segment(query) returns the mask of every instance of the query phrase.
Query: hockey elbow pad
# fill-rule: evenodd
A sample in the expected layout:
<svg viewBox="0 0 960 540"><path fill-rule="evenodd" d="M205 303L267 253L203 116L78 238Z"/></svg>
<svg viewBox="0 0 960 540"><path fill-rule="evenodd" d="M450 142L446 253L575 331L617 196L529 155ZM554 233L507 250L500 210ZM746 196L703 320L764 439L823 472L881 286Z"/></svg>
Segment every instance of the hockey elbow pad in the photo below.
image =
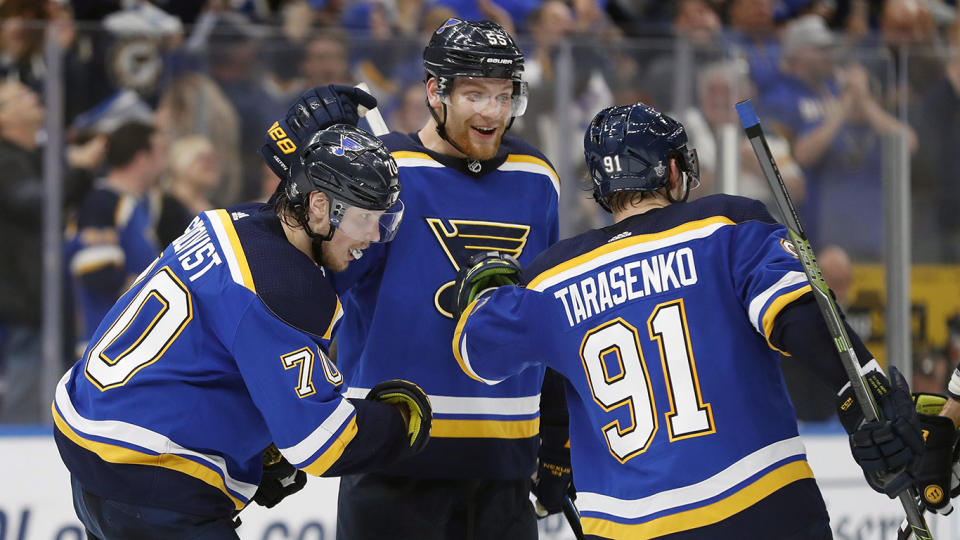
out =
<svg viewBox="0 0 960 540"><path fill-rule="evenodd" d="M923 435L925 448L916 471L914 484L925 508L931 511L946 515L952 511L950 500L957 482L953 481L956 457L955 446L957 437L953 421L949 418L938 415L946 402L946 396L926 393L915 393L913 396L920 426Z"/></svg>
<svg viewBox="0 0 960 540"><path fill-rule="evenodd" d="M454 288L456 295L456 303L454 311L454 319L459 319L462 314L475 299L487 290L506 285L515 285L520 282L522 269L518 261L512 256L496 251L487 251L471 256L466 263L458 272Z"/></svg>
<svg viewBox="0 0 960 540"><path fill-rule="evenodd" d="M852 456L863 470L871 488L892 498L911 485L912 477L924 448L923 439L911 396L905 380L895 367L890 367L890 381L882 372L875 370L864 374L864 382L873 396L881 417L875 421L864 423L864 416L856 400L853 389L849 387L838 396L838 417L848 433Z"/></svg>
<svg viewBox="0 0 960 540"><path fill-rule="evenodd" d="M429 440L432 422L432 409L428 397L420 387L413 383L399 378L378 383L367 395L365 399L382 402L407 410L407 431L412 452L416 454L423 450Z"/></svg>

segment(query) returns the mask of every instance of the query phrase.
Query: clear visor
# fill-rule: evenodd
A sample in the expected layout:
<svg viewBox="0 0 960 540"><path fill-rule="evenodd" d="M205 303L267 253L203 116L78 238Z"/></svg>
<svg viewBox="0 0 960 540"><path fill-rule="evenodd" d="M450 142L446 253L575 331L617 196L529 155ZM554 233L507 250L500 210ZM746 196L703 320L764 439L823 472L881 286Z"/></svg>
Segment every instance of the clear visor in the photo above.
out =
<svg viewBox="0 0 960 540"><path fill-rule="evenodd" d="M402 201L398 201L387 211L370 210L353 206L343 205L345 209L340 217L332 216L331 222L337 227L337 231L355 240L373 243L383 243L391 241L395 236L403 217L404 207Z"/></svg>
<svg viewBox="0 0 960 540"><path fill-rule="evenodd" d="M468 109L475 113L487 116L506 118L522 116L526 110L528 101L528 84L524 81L513 81L513 90L497 94L493 94L478 90L468 89L461 91L453 92L453 96L446 94L441 95L441 101L449 106Z"/></svg>

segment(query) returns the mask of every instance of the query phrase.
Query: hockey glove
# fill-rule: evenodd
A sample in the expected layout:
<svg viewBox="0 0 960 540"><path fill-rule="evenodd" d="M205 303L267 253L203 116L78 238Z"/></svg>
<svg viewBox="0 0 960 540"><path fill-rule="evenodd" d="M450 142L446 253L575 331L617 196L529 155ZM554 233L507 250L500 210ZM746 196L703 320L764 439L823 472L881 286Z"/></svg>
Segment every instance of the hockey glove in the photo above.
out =
<svg viewBox="0 0 960 540"><path fill-rule="evenodd" d="M473 301L487 291L505 285L515 285L520 282L521 278L522 267L514 257L497 251L487 251L471 256L466 263L458 272L454 288L456 295L456 303L454 311L454 317L457 321L462 314Z"/></svg>
<svg viewBox="0 0 960 540"><path fill-rule="evenodd" d="M945 515L953 510L950 500L955 491L960 491L960 484L954 478L956 432L952 419L942 416L937 416L946 402L946 396L926 393L916 393L912 395L916 406L917 415L924 438L925 449L916 472L914 484L925 508L929 511Z"/></svg>
<svg viewBox="0 0 960 540"><path fill-rule="evenodd" d="M572 482L572 474L568 449L566 455L558 454L551 455L541 450L538 462L538 469L533 484L532 491L536 497L535 511L540 519L548 515L562 512L565 497L569 496L571 500L576 500L576 494Z"/></svg>
<svg viewBox="0 0 960 540"><path fill-rule="evenodd" d="M293 467L280 453L276 446L272 444L263 452L263 471L260 485L252 500L263 507L272 508L286 497L301 490L307 482L306 473Z"/></svg>
<svg viewBox="0 0 960 540"><path fill-rule="evenodd" d="M366 399L391 404L406 411L407 430L410 440L410 446L413 454L417 454L425 447L429 440L432 421L432 411L429 399L422 389L415 384L405 380L397 379L380 382L367 394Z"/></svg>
<svg viewBox="0 0 960 540"><path fill-rule="evenodd" d="M863 423L864 418L851 386L838 395L838 416L849 436L851 451L855 460L863 470L870 488L894 498L903 490L910 487L924 447L923 439L909 390L903 377L896 368L891 366L889 382L882 372L875 370L864 375L864 380L878 406L881 418L876 421Z"/></svg>
<svg viewBox="0 0 960 540"><path fill-rule="evenodd" d="M266 163L280 179L290 179L298 155L297 151L317 132L336 124L348 124L356 126L362 114L360 108L371 109L377 105L376 99L366 92L355 87L342 85L319 86L304 92L288 110L286 116L269 127L266 134L265 143L259 150Z"/></svg>

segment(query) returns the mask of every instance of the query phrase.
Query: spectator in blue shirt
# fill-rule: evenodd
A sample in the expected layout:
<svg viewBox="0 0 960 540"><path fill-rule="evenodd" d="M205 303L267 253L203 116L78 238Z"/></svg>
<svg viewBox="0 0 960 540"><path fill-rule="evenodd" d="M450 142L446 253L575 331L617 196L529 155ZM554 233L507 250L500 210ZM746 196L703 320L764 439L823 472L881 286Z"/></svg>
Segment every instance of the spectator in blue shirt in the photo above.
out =
<svg viewBox="0 0 960 540"><path fill-rule="evenodd" d="M800 207L801 218L814 245L837 243L855 258L878 259L882 253L882 135L900 131L906 134L911 149L915 148L916 138L912 131L882 108L871 93L867 71L860 65L851 65L842 71L842 78L836 78L831 49L836 40L818 15L806 15L786 25L783 37L782 77L767 91L761 93L761 105L767 116L791 142L792 154L807 177L807 202Z"/></svg>

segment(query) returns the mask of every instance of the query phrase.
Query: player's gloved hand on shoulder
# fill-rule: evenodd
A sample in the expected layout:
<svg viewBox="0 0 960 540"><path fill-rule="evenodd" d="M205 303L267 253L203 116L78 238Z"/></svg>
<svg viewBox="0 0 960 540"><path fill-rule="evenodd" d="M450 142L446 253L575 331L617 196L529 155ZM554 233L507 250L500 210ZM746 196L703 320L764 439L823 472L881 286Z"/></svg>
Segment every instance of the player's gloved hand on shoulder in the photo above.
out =
<svg viewBox="0 0 960 540"><path fill-rule="evenodd" d="M946 402L946 396L927 393L914 393L913 397L919 423L924 439L925 449L914 476L914 485L924 507L929 511L947 515L953 510L950 499L960 493L960 479L957 475L957 460L959 456L960 446L956 446L957 440L957 433L952 419L938 415Z"/></svg>
<svg viewBox="0 0 960 540"><path fill-rule="evenodd" d="M538 469L533 483L532 491L536 497L535 511L540 519L562 511L565 497L569 496L571 500L576 500L576 494L572 481L572 474L570 462L569 451L564 455L556 453L551 454L541 450L538 462Z"/></svg>
<svg viewBox="0 0 960 540"><path fill-rule="evenodd" d="M307 482L306 473L293 467L280 453L276 446L272 444L264 451L263 458L264 463L261 483L252 500L262 506L269 508L273 507L286 497L301 490Z"/></svg>
<svg viewBox="0 0 960 540"><path fill-rule="evenodd" d="M856 462L860 465L871 488L892 498L911 486L915 472L924 449L923 439L909 389L904 378L895 367L890 367L890 380L881 371L873 370L864 375L864 379L876 402L882 418L876 421L864 423L864 418L851 386L839 394L837 403L839 419L849 435L851 451Z"/></svg>
<svg viewBox="0 0 960 540"><path fill-rule="evenodd" d="M415 454L423 450L429 440L432 422L432 410L429 399L423 390L415 384L401 379L392 379L377 384L367 395L365 399L387 403L393 405L401 410L407 423L407 430L410 440L411 451Z"/></svg>
<svg viewBox="0 0 960 540"><path fill-rule="evenodd" d="M374 108L377 104L376 98L364 91L351 86L341 85L318 86L304 92L289 109L284 118L278 120L268 128L264 144L259 151L269 167L282 179L288 178L295 165L299 149L317 132L336 124L349 124L355 126L367 110Z"/></svg>
<svg viewBox="0 0 960 540"><path fill-rule="evenodd" d="M506 285L515 285L521 281L522 266L513 256L496 251L486 251L472 255L458 272L454 287L456 298L456 303L454 311L454 318L459 319L462 314L473 301L487 291Z"/></svg>

